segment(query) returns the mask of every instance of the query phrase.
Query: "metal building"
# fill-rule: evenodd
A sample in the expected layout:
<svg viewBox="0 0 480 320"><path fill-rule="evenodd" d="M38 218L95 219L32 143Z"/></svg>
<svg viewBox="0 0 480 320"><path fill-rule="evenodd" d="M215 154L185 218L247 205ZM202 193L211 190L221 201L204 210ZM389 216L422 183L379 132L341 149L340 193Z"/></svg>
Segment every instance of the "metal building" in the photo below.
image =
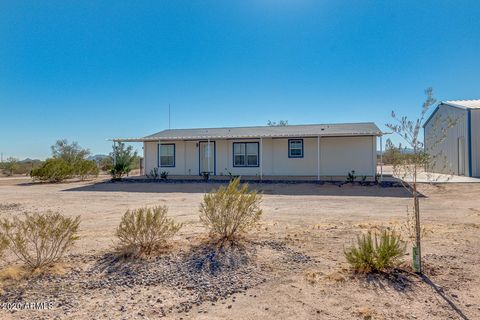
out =
<svg viewBox="0 0 480 320"><path fill-rule="evenodd" d="M480 177L480 100L457 100L453 101L444 101L439 104L424 124L424 129L425 149L434 159L431 169L434 172L474 177Z"/></svg>

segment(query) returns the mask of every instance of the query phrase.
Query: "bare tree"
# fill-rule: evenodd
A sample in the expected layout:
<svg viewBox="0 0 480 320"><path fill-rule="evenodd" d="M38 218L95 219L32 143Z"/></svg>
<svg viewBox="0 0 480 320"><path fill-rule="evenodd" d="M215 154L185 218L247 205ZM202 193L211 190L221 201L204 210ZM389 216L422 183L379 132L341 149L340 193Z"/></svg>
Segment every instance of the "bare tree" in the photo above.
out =
<svg viewBox="0 0 480 320"><path fill-rule="evenodd" d="M3 163L3 167L7 175L12 176L15 171L18 170L19 166L19 161L18 159L13 157L10 157L6 159L7 160Z"/></svg>
<svg viewBox="0 0 480 320"><path fill-rule="evenodd" d="M441 150L435 154L430 150L440 149L432 147L441 143L445 140L449 128L455 125L457 121L450 118L436 117L434 125L439 128L435 133L434 141L430 141L428 152L425 149L425 145L420 136L421 130L425 121L426 114L432 106L436 104L436 100L433 96L433 91L431 87L424 91L427 97L423 104L419 117L415 120L409 120L406 116L398 117L392 110L392 116L394 123L385 125L404 140L405 146L401 144L391 153L394 175L402 180L400 181L411 194L413 199L414 229L414 267L417 273L422 273L421 244L421 240L422 230L420 222L420 213L419 198L421 195L418 190L418 177L419 173L424 172L426 168L432 168L443 155ZM427 181L435 182L434 175L427 175ZM446 167L446 156L443 162ZM392 144L389 148L394 148Z"/></svg>
<svg viewBox="0 0 480 320"><path fill-rule="evenodd" d="M55 145L51 146L52 154L53 158L60 158L66 161L68 164L72 165L78 161L86 158L90 153L89 149L84 149L75 141L69 144L66 139L57 140Z"/></svg>

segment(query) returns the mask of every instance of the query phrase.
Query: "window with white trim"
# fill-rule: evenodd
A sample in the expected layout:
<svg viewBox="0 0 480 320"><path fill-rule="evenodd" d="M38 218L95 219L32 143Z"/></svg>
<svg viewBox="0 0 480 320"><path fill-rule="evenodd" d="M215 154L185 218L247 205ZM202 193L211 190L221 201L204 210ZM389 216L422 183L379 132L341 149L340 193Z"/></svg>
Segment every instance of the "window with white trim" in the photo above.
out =
<svg viewBox="0 0 480 320"><path fill-rule="evenodd" d="M255 167L259 166L259 142L234 142L233 145L233 167Z"/></svg>
<svg viewBox="0 0 480 320"><path fill-rule="evenodd" d="M291 158L303 158L304 152L303 143L303 139L289 139L288 142L288 157Z"/></svg>
<svg viewBox="0 0 480 320"><path fill-rule="evenodd" d="M159 166L162 167L174 167L175 165L175 144L161 144L158 149L159 153Z"/></svg>

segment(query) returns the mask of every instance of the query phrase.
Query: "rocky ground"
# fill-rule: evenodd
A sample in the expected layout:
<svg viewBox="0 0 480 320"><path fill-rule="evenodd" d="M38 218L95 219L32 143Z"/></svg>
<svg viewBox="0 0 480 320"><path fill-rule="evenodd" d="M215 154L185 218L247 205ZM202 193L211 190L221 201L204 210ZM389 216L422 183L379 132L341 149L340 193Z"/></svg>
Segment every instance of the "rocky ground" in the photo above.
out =
<svg viewBox="0 0 480 320"><path fill-rule="evenodd" d="M9 181L0 183L0 210L4 216L39 209L60 211L68 215L81 215L82 219L79 242L65 260L44 275L22 276L15 267L8 267L17 263L11 256L0 263L1 288L0 305L22 302L52 302L50 310L0 310L0 319L154 319L162 317L171 319L480 319L480 255L480 184L461 185L421 186L425 197L421 199L423 225L427 230L424 243L425 277L420 277L410 272L410 255L406 255L405 264L392 274L355 275L349 270L343 255L344 247L350 245L358 234L381 227L402 229L410 199L399 189L355 186L273 185L263 186L264 200L262 206L265 212L261 225L244 238L239 245L222 247L212 244L198 221L198 205L204 192L212 186L203 185L111 184L74 183L54 185L32 185ZM114 229L126 209L165 202L170 208L170 215L186 225L163 253L147 259L125 259L115 253Z"/></svg>

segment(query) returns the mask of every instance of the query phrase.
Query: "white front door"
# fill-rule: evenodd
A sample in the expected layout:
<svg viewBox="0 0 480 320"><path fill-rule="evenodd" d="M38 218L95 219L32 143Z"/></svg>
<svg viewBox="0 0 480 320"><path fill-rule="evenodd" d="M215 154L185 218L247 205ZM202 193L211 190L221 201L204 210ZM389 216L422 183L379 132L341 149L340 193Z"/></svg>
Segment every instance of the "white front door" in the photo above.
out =
<svg viewBox="0 0 480 320"><path fill-rule="evenodd" d="M216 174L215 173L215 143L214 141L210 141L210 143L206 141L201 141L203 142L199 142L199 166L200 170L199 174L206 172L210 173L212 175Z"/></svg>

